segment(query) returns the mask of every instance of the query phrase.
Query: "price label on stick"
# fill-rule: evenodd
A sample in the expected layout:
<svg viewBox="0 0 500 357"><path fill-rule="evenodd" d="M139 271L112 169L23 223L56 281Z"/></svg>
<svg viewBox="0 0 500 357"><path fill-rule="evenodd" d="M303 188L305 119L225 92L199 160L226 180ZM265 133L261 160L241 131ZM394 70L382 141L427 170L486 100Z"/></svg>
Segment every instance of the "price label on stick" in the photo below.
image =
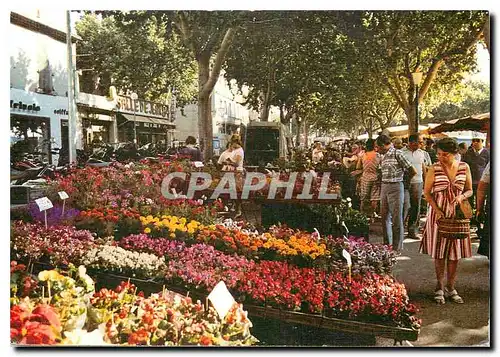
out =
<svg viewBox="0 0 500 357"><path fill-rule="evenodd" d="M343 249L342 254L345 259L346 259L348 266L348 278L349 284L351 281L351 270L352 264L351 257L350 253Z"/></svg>
<svg viewBox="0 0 500 357"><path fill-rule="evenodd" d="M58 192L58 193L61 200L65 200L69 198L68 194L64 191L62 191Z"/></svg>
<svg viewBox="0 0 500 357"><path fill-rule="evenodd" d="M343 256L346 260L348 265L351 266L352 266L351 256L349 252L348 252L344 249L343 248L342 254Z"/></svg>
<svg viewBox="0 0 500 357"><path fill-rule="evenodd" d="M40 210L40 211L44 211L53 207L53 205L51 201L46 197L41 197L43 198L36 199L35 201L38 206Z"/></svg>
<svg viewBox="0 0 500 357"><path fill-rule="evenodd" d="M195 167L198 168L204 167L204 166L203 162L199 161L195 161L193 162Z"/></svg>
<svg viewBox="0 0 500 357"><path fill-rule="evenodd" d="M208 298L218 313L221 319L224 319L227 314L235 302L233 297L228 290L224 282L220 281L214 288L208 296Z"/></svg>

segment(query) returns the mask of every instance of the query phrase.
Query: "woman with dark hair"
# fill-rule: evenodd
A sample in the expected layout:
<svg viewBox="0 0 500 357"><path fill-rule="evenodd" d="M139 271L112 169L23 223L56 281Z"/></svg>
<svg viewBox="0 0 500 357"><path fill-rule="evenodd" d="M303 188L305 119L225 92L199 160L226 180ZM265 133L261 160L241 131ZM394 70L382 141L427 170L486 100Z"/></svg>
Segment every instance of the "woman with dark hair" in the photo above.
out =
<svg viewBox="0 0 500 357"><path fill-rule="evenodd" d="M203 161L202 154L199 148L195 147L196 143L196 139L192 136L188 136L185 141L186 145L187 146L183 148L178 151L179 155L186 156L190 158L190 161Z"/></svg>
<svg viewBox="0 0 500 357"><path fill-rule="evenodd" d="M458 218L457 213L460 214L460 203L472 195L472 182L470 168L466 163L457 161L455 155L458 151L458 142L452 138L445 138L438 141L437 146L437 154L438 162L429 167L426 177L424 189L424 196L429 205L426 223L420 248L422 253L431 255L434 260L437 283L434 299L438 304L445 304L445 297L449 298L452 302L460 304L464 302L455 289L458 261L462 258L468 258L472 256L472 249L470 235L470 231L458 233L458 227L444 234L438 230L441 218L451 219ZM447 272L447 283L445 287L445 268Z"/></svg>
<svg viewBox="0 0 500 357"><path fill-rule="evenodd" d="M380 155L375 150L375 141L372 139L368 139L366 143L366 152L361 157L357 164L356 170L362 170L362 173L360 181L361 186L360 188L361 212L368 212L368 202L371 202L371 213L376 216L377 207L380 200L380 183L377 170L380 164Z"/></svg>

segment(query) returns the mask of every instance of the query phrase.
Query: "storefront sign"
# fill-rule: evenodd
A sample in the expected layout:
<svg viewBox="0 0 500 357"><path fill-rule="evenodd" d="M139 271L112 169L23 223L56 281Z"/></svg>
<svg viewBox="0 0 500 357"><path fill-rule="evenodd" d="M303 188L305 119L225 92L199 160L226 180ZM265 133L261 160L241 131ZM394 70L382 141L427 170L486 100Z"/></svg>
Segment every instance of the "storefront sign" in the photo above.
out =
<svg viewBox="0 0 500 357"><path fill-rule="evenodd" d="M55 111L54 109L54 114L66 115L70 115L69 114L68 110L64 109L56 109Z"/></svg>
<svg viewBox="0 0 500 357"><path fill-rule="evenodd" d="M129 97L118 96L117 103L117 108L120 110L131 112L141 113L159 116L166 118L169 118L170 108L169 106L165 104L149 102L150 101L136 100L135 107L134 109L134 101Z"/></svg>
<svg viewBox="0 0 500 357"><path fill-rule="evenodd" d="M21 102L23 101L15 102L12 100L10 100L10 108L24 111L33 111L37 112L41 110L40 106L38 106L34 103L32 104L28 104Z"/></svg>

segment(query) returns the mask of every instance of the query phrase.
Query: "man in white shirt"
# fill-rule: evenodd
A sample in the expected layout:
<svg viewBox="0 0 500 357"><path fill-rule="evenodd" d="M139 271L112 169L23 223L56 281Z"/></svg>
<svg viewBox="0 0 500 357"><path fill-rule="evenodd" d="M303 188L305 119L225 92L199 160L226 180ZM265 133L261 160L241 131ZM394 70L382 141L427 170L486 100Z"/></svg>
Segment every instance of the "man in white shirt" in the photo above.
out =
<svg viewBox="0 0 500 357"><path fill-rule="evenodd" d="M429 159L424 151L419 148L420 145L423 141L423 137L418 134L413 134L409 136L408 147L401 150L404 156L412 165L417 173L417 174L412 177L410 182L405 184L405 190L403 212L403 219L405 222L408 217L408 238L414 239L418 233L420 217L420 210L423 188L424 179Z"/></svg>

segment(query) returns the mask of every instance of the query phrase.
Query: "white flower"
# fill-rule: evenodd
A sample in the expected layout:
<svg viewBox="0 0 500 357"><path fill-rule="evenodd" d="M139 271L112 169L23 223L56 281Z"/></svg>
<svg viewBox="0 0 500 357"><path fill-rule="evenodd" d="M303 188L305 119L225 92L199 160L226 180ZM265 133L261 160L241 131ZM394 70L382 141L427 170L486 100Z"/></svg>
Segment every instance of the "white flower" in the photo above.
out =
<svg viewBox="0 0 500 357"><path fill-rule="evenodd" d="M70 332L67 331L63 333L67 339L68 344L72 344L86 346L90 346L109 345L104 340L104 335L101 329L97 329L89 333L87 330L77 329Z"/></svg>
<svg viewBox="0 0 500 357"><path fill-rule="evenodd" d="M345 199L348 201L346 202L351 202L351 198L349 197Z"/></svg>

